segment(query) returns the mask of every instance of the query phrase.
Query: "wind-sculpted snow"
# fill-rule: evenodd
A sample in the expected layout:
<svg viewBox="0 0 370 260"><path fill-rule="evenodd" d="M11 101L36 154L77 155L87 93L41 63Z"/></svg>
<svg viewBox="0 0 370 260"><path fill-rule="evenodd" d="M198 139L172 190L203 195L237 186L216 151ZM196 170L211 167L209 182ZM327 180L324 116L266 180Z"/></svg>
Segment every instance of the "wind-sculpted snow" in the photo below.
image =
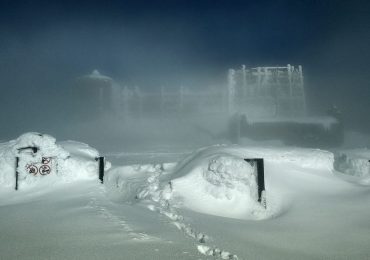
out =
<svg viewBox="0 0 370 260"><path fill-rule="evenodd" d="M336 152L335 157L335 161L334 166L336 170L351 178L351 182L352 181L365 185L370 185L370 150L365 148L361 149L357 149L341 150Z"/></svg>
<svg viewBox="0 0 370 260"><path fill-rule="evenodd" d="M217 145L203 148L191 154L178 163L166 164L155 164L126 166L115 168L108 172L105 179L111 198L132 203L144 204L147 208L164 216L178 229L186 236L192 238L196 242L197 250L202 254L220 259L237 259L236 255L213 245L212 238L206 234L192 227L180 213L181 209L187 209L209 215L250 220L261 220L278 216L289 209L292 199L284 195L285 191L277 187L267 188L267 208L263 207L257 200L256 170L243 158L264 158L266 166L277 165L289 165L294 169L300 169L315 170L324 174L323 177L328 177L327 172L331 172L333 168L333 154L329 152L315 149L288 148L248 147ZM268 171L266 178L270 178Z"/></svg>
<svg viewBox="0 0 370 260"><path fill-rule="evenodd" d="M184 207L202 213L225 217L245 219L262 219L267 217L272 212L266 211L263 207L257 200L257 188L256 177L254 169L249 163L245 162L242 158L226 154L217 154L203 158L203 160L199 160L191 165L193 167L188 167L189 171L187 175L181 174L181 177L173 178L171 182L173 189L173 195L172 202L179 207Z"/></svg>
<svg viewBox="0 0 370 260"><path fill-rule="evenodd" d="M272 163L289 164L294 168L316 169L325 172L333 170L333 154L327 151L312 149L290 148L246 147L217 145L198 150L176 164L159 165L142 165L126 166L114 169L107 174L107 181L109 185L121 191L120 197L126 201L135 202L139 198L144 198L148 196L157 201L161 194L166 191L166 200L174 207L190 209L202 213L225 217L245 219L263 219L271 217L282 211L284 206L279 195L271 191L267 192L268 201L266 210L257 200L257 192L256 173L250 164L244 161L244 158L264 158L266 166ZM144 183L151 178L155 178L155 182L149 184Z"/></svg>
<svg viewBox="0 0 370 260"><path fill-rule="evenodd" d="M317 149L312 149L292 147L255 147L251 146L245 147L242 146L218 145L202 148L190 155L179 163L174 171L177 178L187 174L194 165L199 163L207 158L220 154L232 155L241 158L263 158L268 163L288 163L294 166L298 166L303 168L333 171L334 154L328 151Z"/></svg>
<svg viewBox="0 0 370 260"><path fill-rule="evenodd" d="M0 144L0 185L11 187L15 187L15 173L17 168L19 175L19 186L20 188L41 182L48 184L55 182L66 181L66 182L75 181L81 179L98 179L98 165L94 158L99 155L98 151L90 147L86 144L72 141L68 141L57 143L55 138L48 135L36 133L27 133L22 135L18 138L5 143ZM51 171L47 174L41 174L38 169L33 173L29 173L27 169L34 164L38 164L42 162L44 157L51 162L49 164ZM19 157L18 168L16 166L16 157ZM111 163L107 162L106 169L109 169Z"/></svg>

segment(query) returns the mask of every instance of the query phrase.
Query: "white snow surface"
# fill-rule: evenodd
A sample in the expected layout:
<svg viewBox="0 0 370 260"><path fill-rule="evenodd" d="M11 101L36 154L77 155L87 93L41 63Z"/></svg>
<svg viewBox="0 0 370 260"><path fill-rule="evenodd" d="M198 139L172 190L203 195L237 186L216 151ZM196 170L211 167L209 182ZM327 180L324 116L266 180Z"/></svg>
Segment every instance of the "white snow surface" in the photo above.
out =
<svg viewBox="0 0 370 260"><path fill-rule="evenodd" d="M258 147L243 147L235 146L218 145L200 149L182 160L177 164L172 164L166 171L163 165L127 166L115 169L108 173L107 182L116 184L122 192L122 198L131 202L138 198L144 198L151 197L158 201L161 196L175 208L184 208L211 215L241 219L262 219L269 218L283 211L284 206L280 194L273 191L267 192L269 206L265 209L257 200L257 193L256 172L250 164L244 161L245 158L264 158L266 164L274 163L287 164L294 168L301 168L318 170L323 177L328 177L332 175L334 156L331 152L315 149L307 149L282 147L278 148ZM144 183L148 178L149 183L156 183L149 186ZM154 174L150 180L146 173Z"/></svg>
<svg viewBox="0 0 370 260"><path fill-rule="evenodd" d="M370 255L368 244L370 231L369 218L370 189L368 185L358 185L340 178L334 168L334 154L324 150L279 146L239 146L217 145L200 149L184 157L177 149L176 156L168 156L171 160L177 156L180 161L161 161L144 165L140 160L152 159L152 155L145 158L145 151L136 164L125 165L125 157L132 159L127 151L114 161L122 163L107 169L103 185L97 181L97 163L93 160L99 152L85 144L71 141L57 142L51 137L28 134L19 139L0 144L0 255L1 259L215 259L368 259ZM28 176L34 180L30 186L22 182L18 191L14 190L11 180L14 176L14 157L17 153L18 145L39 145L41 154L59 156L66 167L53 176ZM256 203L254 171L244 158L264 158L267 209Z"/></svg>
<svg viewBox="0 0 370 260"><path fill-rule="evenodd" d="M345 175L350 177L354 181L358 183L366 185L370 184L370 150L366 148L359 148L357 149L351 149L339 150L335 152L335 169Z"/></svg>
<svg viewBox="0 0 370 260"><path fill-rule="evenodd" d="M178 206L183 206L195 211L213 215L235 218L241 218L264 217L260 215L264 210L262 206L257 202L258 197L257 190L256 175L253 167L241 158L226 154L217 154L203 159L202 161L192 162L188 162L189 173L185 174L181 173L179 177L175 177L171 180L172 192L171 202ZM257 212L261 212L258 217Z"/></svg>
<svg viewBox="0 0 370 260"><path fill-rule="evenodd" d="M114 168L107 174L106 183L109 195L114 201L125 201L135 205L145 204L150 211L157 212L167 218L182 234L193 239L198 252L207 257L218 259L306 259L330 257L344 259L349 255L364 257L369 253L364 238L367 229L363 225L370 213L367 209L359 210L364 201L370 201L370 193L368 189L355 186L337 177L334 167L334 153L324 150L281 146L274 147L216 145L200 149L189 155L176 164L157 164L137 165ZM255 182L250 165L244 162L243 158L263 158L265 163L265 176L267 209L263 208L256 200ZM342 232L350 232L358 232L348 240ZM354 209L361 211L361 216L348 213L345 204L352 213ZM313 241L314 236L322 237L325 241L321 239ZM340 217L346 215L349 222ZM257 254L249 251L253 251L259 248ZM351 225L352 218L356 226ZM279 251L270 251L271 247Z"/></svg>

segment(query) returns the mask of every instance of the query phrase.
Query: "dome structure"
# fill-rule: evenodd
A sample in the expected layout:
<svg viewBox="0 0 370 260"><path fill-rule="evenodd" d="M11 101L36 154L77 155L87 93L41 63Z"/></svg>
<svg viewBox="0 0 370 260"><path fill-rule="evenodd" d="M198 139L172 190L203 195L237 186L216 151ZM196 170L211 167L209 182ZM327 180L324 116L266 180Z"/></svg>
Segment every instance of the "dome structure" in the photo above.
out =
<svg viewBox="0 0 370 260"><path fill-rule="evenodd" d="M87 76L82 77L83 79L92 80L96 80L100 81L111 82L113 81L112 78L109 77L101 74L98 70L94 69L96 70L93 70L91 74L85 75Z"/></svg>
<svg viewBox="0 0 370 260"><path fill-rule="evenodd" d="M115 83L113 79L107 76L103 75L97 70L93 70L92 73L78 78L75 83L74 89L76 101L76 107L79 112L79 114L85 118L93 117L99 114L103 114L111 112L113 110L114 88Z"/></svg>

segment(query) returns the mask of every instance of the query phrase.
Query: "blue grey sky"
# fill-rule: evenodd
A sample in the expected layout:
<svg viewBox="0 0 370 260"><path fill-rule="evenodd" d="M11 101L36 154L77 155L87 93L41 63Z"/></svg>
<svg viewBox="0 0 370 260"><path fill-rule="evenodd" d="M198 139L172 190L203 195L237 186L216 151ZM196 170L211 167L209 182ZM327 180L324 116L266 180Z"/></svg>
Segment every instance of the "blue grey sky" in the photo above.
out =
<svg viewBox="0 0 370 260"><path fill-rule="evenodd" d="M196 87L224 83L227 69L245 64L249 66L303 64L309 102L312 112L320 113L334 103L341 107L351 125L364 129L369 125L364 118L370 110L370 57L369 53L370 39L370 5L368 1L280 1L201 1L55 1L17 1L1 0L0 5L0 49L1 125L9 119L9 113L15 126L25 117L35 117L45 103L50 111L57 111L69 104L63 98L69 83L76 77L97 69L116 79L145 88L157 88L161 85L172 86L186 85Z"/></svg>

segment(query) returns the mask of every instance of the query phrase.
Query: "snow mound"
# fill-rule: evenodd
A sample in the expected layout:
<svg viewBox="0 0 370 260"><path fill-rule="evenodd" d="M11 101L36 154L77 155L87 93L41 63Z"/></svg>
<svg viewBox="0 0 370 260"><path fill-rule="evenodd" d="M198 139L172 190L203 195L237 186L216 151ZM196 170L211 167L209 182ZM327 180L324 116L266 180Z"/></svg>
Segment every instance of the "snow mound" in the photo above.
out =
<svg viewBox="0 0 370 260"><path fill-rule="evenodd" d="M228 146L230 145L215 145L208 147L202 148L188 156L178 164L174 172L174 176L179 177L188 173L195 164L199 164L203 160L208 159L218 154L231 155L240 158L263 158L265 163L282 163L301 168L330 171L333 171L334 154L328 151L317 149L290 147L265 147L255 146L257 147L249 146L245 147L236 145Z"/></svg>
<svg viewBox="0 0 370 260"><path fill-rule="evenodd" d="M240 183L246 184L248 185L255 176L253 175L254 171L253 167L248 163L241 159L230 156L216 156L209 161L208 168L203 172L203 176L205 180L216 186L224 186L232 188L236 186Z"/></svg>
<svg viewBox="0 0 370 260"><path fill-rule="evenodd" d="M33 132L29 132L31 133L26 133L14 140L1 144L1 158L7 157L5 158L13 157L17 156L21 154L21 149L35 147L39 152L34 156L44 156L66 158L69 156L69 153L60 147L56 145L56 139L49 135L41 134Z"/></svg>
<svg viewBox="0 0 370 260"><path fill-rule="evenodd" d="M348 175L357 179L357 181L363 184L370 184L370 150L365 148L363 149L357 149L345 150L336 152L335 157L334 168L338 171L346 175Z"/></svg>
<svg viewBox="0 0 370 260"><path fill-rule="evenodd" d="M221 153L217 153L210 156L202 157L195 156L196 159L189 161L186 168L178 169L179 166L174 164L156 164L124 166L111 169L106 175L105 182L111 194L111 198L131 203L143 201L160 204L166 208L186 208L195 211L207 214L232 218L247 219L262 219L268 217L270 212L263 207L258 201L256 174L255 168L241 158L233 155Z"/></svg>
<svg viewBox="0 0 370 260"><path fill-rule="evenodd" d="M49 135L36 133L26 133L14 140L0 144L0 185L8 187L15 187L15 173L17 167L19 175L19 188L21 189L32 184L36 184L41 182L46 183L58 182L63 181L68 182L80 179L98 179L98 164L94 159L99 155L98 151L90 147L86 144L70 141L57 143L55 138ZM110 168L109 162L105 167ZM16 158L18 157L18 169Z"/></svg>
<svg viewBox="0 0 370 260"><path fill-rule="evenodd" d="M269 190L269 167L275 167L279 165L295 169L299 172L303 169L314 170L327 179L333 168L334 156L331 152L315 149L288 147L248 147L217 145L200 149L176 164L170 164L170 167L163 164L125 166L112 169L106 175L106 184L118 200L134 203L145 200L174 208L186 208L201 213L231 218L246 219L266 219L282 212L285 204L280 190ZM267 208L263 207L258 201L256 177L256 169L243 159L247 158L263 158L267 169L265 173Z"/></svg>
<svg viewBox="0 0 370 260"><path fill-rule="evenodd" d="M180 177L171 180L172 192L171 202L178 206L182 206L195 211L207 214L232 218L251 219L259 219L265 217L265 210L258 201L256 177L255 169L248 163L239 157L227 154L217 154L192 163L188 169L186 174L180 174Z"/></svg>
<svg viewBox="0 0 370 260"><path fill-rule="evenodd" d="M267 210L257 201L257 194L256 173L249 163L245 162L244 159L249 158L263 158L265 163L265 167L272 167L283 164L292 168L301 169L318 170L323 174L331 173L333 169L334 154L325 150L290 147L247 147L219 145L209 147L203 148L190 155L178 164L175 168L172 173L168 175L171 179L166 179L172 184L172 203L180 207L185 207L192 210L203 213L231 218L250 219L263 219L268 218L278 213L281 209L283 201L279 201L278 194L269 193L268 182L266 183L267 187ZM265 171L265 178L268 178L269 171Z"/></svg>

